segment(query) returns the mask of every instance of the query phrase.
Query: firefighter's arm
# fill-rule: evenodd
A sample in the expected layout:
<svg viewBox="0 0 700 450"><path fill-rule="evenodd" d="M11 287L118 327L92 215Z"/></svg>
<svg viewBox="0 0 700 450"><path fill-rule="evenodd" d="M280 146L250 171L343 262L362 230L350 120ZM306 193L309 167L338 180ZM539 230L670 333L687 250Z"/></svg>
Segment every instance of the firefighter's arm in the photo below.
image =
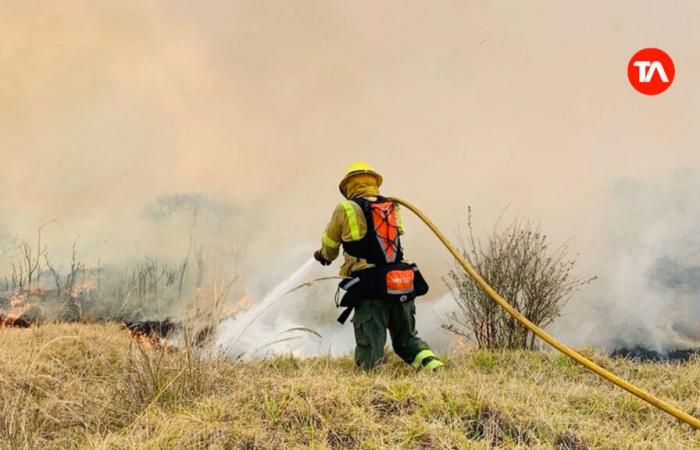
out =
<svg viewBox="0 0 700 450"><path fill-rule="evenodd" d="M345 209L339 204L334 211L330 220L322 237L322 244L320 252L320 256L327 261L332 261L338 257L340 247L342 240L342 234L343 224L345 220Z"/></svg>

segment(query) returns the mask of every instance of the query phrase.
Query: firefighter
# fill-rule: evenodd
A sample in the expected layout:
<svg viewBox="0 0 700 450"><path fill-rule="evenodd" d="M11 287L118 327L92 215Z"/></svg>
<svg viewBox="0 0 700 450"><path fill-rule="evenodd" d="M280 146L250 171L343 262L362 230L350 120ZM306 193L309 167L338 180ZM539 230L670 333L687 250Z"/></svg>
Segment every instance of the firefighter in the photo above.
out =
<svg viewBox="0 0 700 450"><path fill-rule="evenodd" d="M344 198L335 209L323 235L321 249L314 253L315 259L323 265L327 265L337 258L342 245L345 259L339 274L347 278L341 282L341 287L347 291L340 305L348 307L338 320L342 323L354 308L353 324L356 343L355 363L364 370L374 369L383 359L388 328L394 350L397 355L417 369L434 370L444 365L417 334L415 326L415 310L414 297L427 293L428 287L416 266L404 261L400 238L404 231L399 206L381 196L379 190L383 177L367 163L360 162L349 165L338 187Z"/></svg>

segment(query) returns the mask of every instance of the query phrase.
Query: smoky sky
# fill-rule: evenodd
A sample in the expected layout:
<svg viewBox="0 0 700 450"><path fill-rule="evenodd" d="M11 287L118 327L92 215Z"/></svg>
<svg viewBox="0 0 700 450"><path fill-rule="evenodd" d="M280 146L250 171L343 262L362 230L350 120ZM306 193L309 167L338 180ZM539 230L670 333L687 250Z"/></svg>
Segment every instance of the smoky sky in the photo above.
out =
<svg viewBox="0 0 700 450"><path fill-rule="evenodd" d="M599 247L606 245L606 197L620 178L645 182L667 176L679 168L696 169L700 160L700 93L694 80L700 79L700 3L688 1L666 3L545 1L537 3L484 1L444 2L108 1L34 2L2 0L0 10L0 225L14 236L30 237L40 224L56 218L62 226L46 228L46 238L60 253L79 235L86 258L124 258L144 251L183 251L182 229L149 230L143 211L161 195L203 195L223 211L236 211L238 226L218 229L216 238L227 239L244 230L249 267L274 267L276 255L307 242L316 243L338 197L337 183L347 163L366 159L385 175L384 193L411 198L449 232L472 204L476 217L488 228L506 205L520 216L540 221L544 230L558 243L571 238L584 275L599 275ZM664 49L676 62L675 84L661 96L648 97L633 91L626 78L627 61L636 51L649 45ZM448 256L416 220L408 219L408 254L428 268L434 286L449 265Z"/></svg>

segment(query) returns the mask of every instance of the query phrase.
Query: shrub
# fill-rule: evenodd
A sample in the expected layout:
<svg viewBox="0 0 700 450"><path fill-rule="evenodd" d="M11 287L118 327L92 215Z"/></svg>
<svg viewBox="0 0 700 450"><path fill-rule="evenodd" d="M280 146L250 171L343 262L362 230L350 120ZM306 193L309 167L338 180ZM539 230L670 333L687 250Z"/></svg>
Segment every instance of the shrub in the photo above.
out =
<svg viewBox="0 0 700 450"><path fill-rule="evenodd" d="M517 219L503 229L497 224L485 239L475 238L470 208L468 210L466 231L461 238L459 247L462 254L491 286L513 305L518 311L538 326L545 327L560 316L562 308L574 292L596 278L582 279L572 274L577 258L569 255L569 249L566 243L554 250L550 249L547 237L539 228L530 222ZM462 336L474 339L480 348L535 348L535 336L499 307L469 276L460 266L456 265L449 272L445 280L452 293L459 308L449 316L449 322L442 326L448 330Z"/></svg>

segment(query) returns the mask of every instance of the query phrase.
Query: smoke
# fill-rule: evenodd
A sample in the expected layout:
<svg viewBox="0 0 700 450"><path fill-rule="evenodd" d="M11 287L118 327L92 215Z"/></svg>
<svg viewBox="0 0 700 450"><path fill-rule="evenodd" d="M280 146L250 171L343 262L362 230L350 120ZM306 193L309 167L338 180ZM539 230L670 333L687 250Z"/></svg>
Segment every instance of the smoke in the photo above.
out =
<svg viewBox="0 0 700 450"><path fill-rule="evenodd" d="M426 5L365 2L154 1L28 2L8 0L0 12L0 230L0 272L8 267L15 239L34 239L38 226L54 218L62 225L45 228L44 239L56 261L70 259L72 242L79 236L80 254L89 266L130 264L146 255L177 261L188 253L192 239L210 262L212 280L240 276L230 301L248 289L257 300L292 272L318 244L321 231L339 197L336 185L346 163L367 159L384 174L384 194L400 195L423 207L435 222L449 230L471 204L483 223L496 218L506 203L524 216L539 219L555 243L574 237L572 248L581 253L581 272L599 275L609 253L596 248L611 244L610 253L629 252L608 239L608 231L599 225L610 212L600 207L612 184L624 176L645 184L680 167L700 167L698 119L700 96L692 81L700 77L696 50L700 45L700 4L639 6L630 0L601 9L550 1L534 9L523 3L463 2ZM648 44L665 48L677 64L675 85L657 99L641 96L627 85L625 68L630 55ZM421 322L445 292L439 277L449 269L450 258L419 223L407 217L406 255L420 265L433 290L418 306ZM297 294L298 301L281 302L280 325L335 326L331 293L318 287ZM609 269L641 287L652 275L657 259L639 260L632 253ZM599 305L623 299L624 286L610 281L592 301L587 294L571 302ZM421 333L443 339L437 317L418 324ZM673 282L659 272L654 292L663 299ZM643 271L634 270L634 261L644 263ZM680 266L692 271L687 262L674 259ZM350 340L346 326L339 340Z"/></svg>
<svg viewBox="0 0 700 450"><path fill-rule="evenodd" d="M670 175L653 181L621 180L613 186L604 206L604 238L597 256L599 278L591 289L587 289L570 308L571 319L564 334L572 334L573 343L608 347L629 346L640 344L654 347L659 350L700 346L700 294L697 288L700 284L700 198L696 195L700 188L700 172L688 170L680 170ZM571 322L577 326L571 329Z"/></svg>

